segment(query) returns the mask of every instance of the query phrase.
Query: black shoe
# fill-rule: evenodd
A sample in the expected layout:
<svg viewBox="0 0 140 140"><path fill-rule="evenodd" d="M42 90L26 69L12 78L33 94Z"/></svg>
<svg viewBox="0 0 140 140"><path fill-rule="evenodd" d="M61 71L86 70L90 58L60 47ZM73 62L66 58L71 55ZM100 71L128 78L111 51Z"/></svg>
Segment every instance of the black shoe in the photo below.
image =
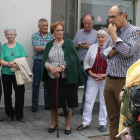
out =
<svg viewBox="0 0 140 140"><path fill-rule="evenodd" d="M106 130L106 126L105 125L101 125L99 129L100 132L105 132Z"/></svg>
<svg viewBox="0 0 140 140"><path fill-rule="evenodd" d="M48 107L44 107L45 110L50 110L50 108Z"/></svg>
<svg viewBox="0 0 140 140"><path fill-rule="evenodd" d="M49 127L48 132L51 133L55 131L57 126L53 127L55 128L50 128Z"/></svg>
<svg viewBox="0 0 140 140"><path fill-rule="evenodd" d="M0 117L0 121L4 121L4 118Z"/></svg>
<svg viewBox="0 0 140 140"><path fill-rule="evenodd" d="M25 118L20 118L22 119L16 119L21 122L27 122L23 119Z"/></svg>
<svg viewBox="0 0 140 140"><path fill-rule="evenodd" d="M37 112L37 107L32 107L32 110L31 111L35 113Z"/></svg>
<svg viewBox="0 0 140 140"><path fill-rule="evenodd" d="M77 131L83 131L85 129L89 128L89 126L84 126L83 124L81 125L77 128Z"/></svg>
<svg viewBox="0 0 140 140"><path fill-rule="evenodd" d="M8 117L6 118L6 122L11 122L13 119L14 118Z"/></svg>
<svg viewBox="0 0 140 140"><path fill-rule="evenodd" d="M65 129L64 133L67 135L71 134L71 130L72 129L68 130Z"/></svg>

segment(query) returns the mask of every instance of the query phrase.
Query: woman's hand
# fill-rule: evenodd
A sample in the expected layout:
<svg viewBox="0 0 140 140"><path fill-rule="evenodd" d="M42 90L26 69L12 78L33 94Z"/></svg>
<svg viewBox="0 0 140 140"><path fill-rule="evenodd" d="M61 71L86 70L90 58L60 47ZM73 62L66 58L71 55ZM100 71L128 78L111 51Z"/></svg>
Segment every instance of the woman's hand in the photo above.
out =
<svg viewBox="0 0 140 140"><path fill-rule="evenodd" d="M103 79L98 75L94 73L93 74L91 70L88 72L90 76L94 78L94 79L98 81Z"/></svg>
<svg viewBox="0 0 140 140"><path fill-rule="evenodd" d="M53 74L54 77L59 78L60 75L59 72L57 72Z"/></svg>
<svg viewBox="0 0 140 140"><path fill-rule="evenodd" d="M51 64L48 69L49 69L49 70L52 74L53 76L58 78L60 75L59 73L65 70L65 66L59 67L53 67Z"/></svg>
<svg viewBox="0 0 140 140"><path fill-rule="evenodd" d="M16 64L14 64L10 67L13 68L17 70L19 70L19 66Z"/></svg>
<svg viewBox="0 0 140 140"><path fill-rule="evenodd" d="M103 79L105 79L106 75L107 74L98 74L99 77Z"/></svg>
<svg viewBox="0 0 140 140"><path fill-rule="evenodd" d="M53 66L51 64L48 68L51 73L54 74L55 70Z"/></svg>
<svg viewBox="0 0 140 140"><path fill-rule="evenodd" d="M9 62L8 62L10 66L14 65L16 63L13 61Z"/></svg>

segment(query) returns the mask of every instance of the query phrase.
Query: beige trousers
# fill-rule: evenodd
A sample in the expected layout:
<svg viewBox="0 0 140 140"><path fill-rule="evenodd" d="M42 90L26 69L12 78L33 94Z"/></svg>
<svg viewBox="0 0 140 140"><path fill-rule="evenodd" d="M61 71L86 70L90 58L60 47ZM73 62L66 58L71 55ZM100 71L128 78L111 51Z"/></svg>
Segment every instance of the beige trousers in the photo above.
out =
<svg viewBox="0 0 140 140"><path fill-rule="evenodd" d="M116 138L115 139L115 135L117 135L118 134L119 124L120 109L121 105L121 101L119 99L119 94L121 90L125 84L125 79L110 79L110 78L106 76L105 82L104 95L107 111L108 116L110 123L110 140L120 140Z"/></svg>

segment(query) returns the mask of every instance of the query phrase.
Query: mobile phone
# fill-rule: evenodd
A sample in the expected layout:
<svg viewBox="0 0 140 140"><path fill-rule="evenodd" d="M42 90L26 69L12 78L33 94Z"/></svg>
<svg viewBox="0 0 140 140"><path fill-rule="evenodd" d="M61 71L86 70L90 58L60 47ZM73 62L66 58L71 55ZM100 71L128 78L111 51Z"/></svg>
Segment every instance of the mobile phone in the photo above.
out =
<svg viewBox="0 0 140 140"><path fill-rule="evenodd" d="M87 43L85 42L81 42L82 45L83 43L83 45Z"/></svg>

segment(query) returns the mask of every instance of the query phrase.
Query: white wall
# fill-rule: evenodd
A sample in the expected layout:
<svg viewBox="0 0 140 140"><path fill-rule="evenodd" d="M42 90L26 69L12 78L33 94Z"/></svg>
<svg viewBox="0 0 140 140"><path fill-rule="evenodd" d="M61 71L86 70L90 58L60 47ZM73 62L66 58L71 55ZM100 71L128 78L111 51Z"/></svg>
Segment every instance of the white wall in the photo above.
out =
<svg viewBox="0 0 140 140"><path fill-rule="evenodd" d="M140 5L140 0L137 0L136 7L136 26L140 27L140 7L139 9Z"/></svg>
<svg viewBox="0 0 140 140"><path fill-rule="evenodd" d="M50 26L51 14L51 0L0 0L0 41L2 44L6 42L8 42L7 41L3 32L4 28L8 26L14 26L17 30L17 36L16 41L22 43L28 55L28 60L30 67L31 69L33 61L32 58L33 52L31 42L31 36L33 33L38 31L38 20L41 18L46 18L48 21ZM26 85L25 102L26 107L27 105L31 105L32 84L27 84L29 85ZM40 94L39 105L44 104L42 91L42 87L41 85L40 92L41 90ZM0 106L3 106L4 105L3 100L3 96L1 101ZM13 103L14 101L14 95L13 97Z"/></svg>

